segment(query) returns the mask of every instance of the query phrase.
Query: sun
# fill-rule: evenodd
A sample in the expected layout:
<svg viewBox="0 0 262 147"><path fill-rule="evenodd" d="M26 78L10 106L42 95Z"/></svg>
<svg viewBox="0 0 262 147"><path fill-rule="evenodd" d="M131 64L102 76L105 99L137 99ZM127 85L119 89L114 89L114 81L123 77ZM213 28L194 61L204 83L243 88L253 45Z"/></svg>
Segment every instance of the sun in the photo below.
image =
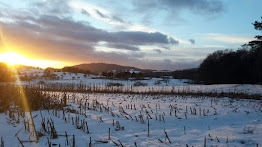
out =
<svg viewBox="0 0 262 147"><path fill-rule="evenodd" d="M25 65L30 66L39 67L43 68L50 67L60 68L65 66L65 63L57 61L44 60L32 59L24 56L15 52L9 51L8 51L1 54L0 55L0 62L4 62L12 66L17 64L21 65Z"/></svg>
<svg viewBox="0 0 262 147"><path fill-rule="evenodd" d="M5 62L9 64L10 65L21 64L19 63L26 61L24 60L28 60L26 58L21 55L14 52L6 52L1 54L0 55L0 60L1 62Z"/></svg>

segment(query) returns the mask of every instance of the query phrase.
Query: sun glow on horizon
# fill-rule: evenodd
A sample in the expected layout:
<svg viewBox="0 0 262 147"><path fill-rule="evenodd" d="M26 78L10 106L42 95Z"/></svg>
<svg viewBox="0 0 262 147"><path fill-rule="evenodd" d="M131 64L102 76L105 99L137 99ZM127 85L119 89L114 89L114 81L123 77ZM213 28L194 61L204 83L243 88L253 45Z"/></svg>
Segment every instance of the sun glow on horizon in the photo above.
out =
<svg viewBox="0 0 262 147"><path fill-rule="evenodd" d="M0 62L4 62L12 66L18 64L22 65L38 67L45 68L49 67L60 68L65 66L66 64L62 62L57 61L45 60L32 59L24 56L15 52L10 51L6 51L8 52L0 53Z"/></svg>

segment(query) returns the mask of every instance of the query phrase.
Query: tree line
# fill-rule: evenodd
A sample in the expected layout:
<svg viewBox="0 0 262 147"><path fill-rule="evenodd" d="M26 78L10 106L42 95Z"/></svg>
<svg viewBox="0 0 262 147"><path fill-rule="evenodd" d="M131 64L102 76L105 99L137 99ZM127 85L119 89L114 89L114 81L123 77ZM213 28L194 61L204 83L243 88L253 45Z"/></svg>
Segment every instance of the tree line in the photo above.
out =
<svg viewBox="0 0 262 147"><path fill-rule="evenodd" d="M262 36L260 35L254 37L257 39L241 46L238 50L235 51L226 49L227 50L220 50L208 55L203 61L200 65L198 69L185 70L181 71L177 71L173 73L175 78L184 78L191 79L196 82L208 84L222 84L237 83L242 84L246 83L251 84L262 84ZM256 21L253 24L256 30L262 31L262 22Z"/></svg>
<svg viewBox="0 0 262 147"><path fill-rule="evenodd" d="M104 73L103 71L101 75L109 79L117 79L128 80L129 78L133 78L137 80L142 80L144 77L144 75L140 72L137 73L133 72L132 73L127 71L121 71L115 72L109 71L105 71Z"/></svg>

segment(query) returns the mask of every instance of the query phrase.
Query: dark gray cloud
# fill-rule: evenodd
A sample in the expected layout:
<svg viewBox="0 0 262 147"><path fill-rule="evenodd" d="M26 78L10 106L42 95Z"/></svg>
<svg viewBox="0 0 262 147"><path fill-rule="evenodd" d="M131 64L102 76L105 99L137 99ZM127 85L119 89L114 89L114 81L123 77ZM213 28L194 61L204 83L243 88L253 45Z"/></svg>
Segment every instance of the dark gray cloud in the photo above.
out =
<svg viewBox="0 0 262 147"><path fill-rule="evenodd" d="M126 64L134 60L143 58L145 54L140 52L134 53L130 53L110 52L96 51L94 46L96 44L92 44L83 42L78 42L67 39L58 39L51 37L53 35L47 34L42 34L44 33L39 34L31 32L25 29L20 29L20 26L16 25L7 25L1 23L0 25L4 28L4 32L6 39L7 43L10 44L14 43L21 49L24 54L29 54L40 59L58 60L82 63L85 62L96 62L115 63L120 64L118 63Z"/></svg>
<svg viewBox="0 0 262 147"><path fill-rule="evenodd" d="M107 16L99 11L100 10L95 10L98 15L103 18L108 18L108 16Z"/></svg>
<svg viewBox="0 0 262 147"><path fill-rule="evenodd" d="M193 10L198 13L204 14L205 13L217 13L222 11L223 9L223 4L221 0L166 0L162 1L160 0L160 4L161 2L163 5L172 9L175 8L181 8L181 9L185 8Z"/></svg>
<svg viewBox="0 0 262 147"><path fill-rule="evenodd" d="M37 20L41 25L44 25L50 27L45 31L50 31L50 33L54 33L58 35L62 35L63 36L72 38L72 39L85 41L92 42L96 43L102 41L114 43L122 42L120 43L124 44L135 45L139 45L166 44L178 44L178 41L159 32L150 33L146 32L138 31L126 31L114 32L110 32L100 29L95 28L87 24L83 24L82 22L74 22L73 20L69 19L62 19L57 17L51 16L44 16ZM56 27L59 26L59 28Z"/></svg>
<svg viewBox="0 0 262 147"><path fill-rule="evenodd" d="M121 44L125 44L133 46L134 45L149 45L158 44L163 45L174 44L178 44L178 41L166 35L159 32L155 32L151 33L139 31L130 31L110 32L90 26L88 23L76 22L70 18L61 18L54 16L46 15L42 15L38 18L30 16L24 16L18 17L20 16L12 17L16 19L16 24L19 24L23 26L23 29L28 29L40 33L46 33L61 37L70 39L76 41L84 41L93 43L97 43L101 41L112 43L117 43L121 42ZM32 21L34 23L28 23Z"/></svg>
<svg viewBox="0 0 262 147"><path fill-rule="evenodd" d="M122 49L134 51L140 51L140 48L136 46L126 45L128 44L116 43L110 43L106 44L106 47L118 49Z"/></svg>
<svg viewBox="0 0 262 147"><path fill-rule="evenodd" d="M117 16L112 16L111 19L115 21L123 23L128 23L126 22L121 18Z"/></svg>
<svg viewBox="0 0 262 147"><path fill-rule="evenodd" d="M39 32L43 31L44 32L48 32L55 35L64 37L79 41L85 41L95 43L102 41L112 43L117 43L121 42L121 44L127 44L130 46L137 45L135 46L142 45L152 45L156 44L165 45L170 44L175 45L179 44L179 41L173 38L159 32L153 32L151 33L139 31L127 31L111 32L93 27L87 22L77 22L73 20L70 16L64 16L64 14L69 14L71 11L71 9L66 2L68 0L51 0L53 1L38 2L32 3L37 9L42 11L38 17L29 14L27 15L21 15L19 14L15 16L10 17L16 18L18 23L32 22L42 28ZM119 17L114 15L110 16L105 15L101 11L97 10L95 11L100 17L105 18L109 18L115 21L124 22L124 20ZM81 12L89 15L88 11L82 10Z"/></svg>
<svg viewBox="0 0 262 147"><path fill-rule="evenodd" d="M180 44L179 43L179 41L174 39L174 38L169 37L169 42L174 45Z"/></svg>
<svg viewBox="0 0 262 147"><path fill-rule="evenodd" d="M160 47L167 50L170 50L170 47L166 45L161 45Z"/></svg>
<svg viewBox="0 0 262 147"><path fill-rule="evenodd" d="M172 38L168 37L168 36L163 34L159 32L155 32L151 33L138 31L130 31L126 32L122 31L120 32L116 32L112 33L111 37L115 40L118 41L123 41L130 44L141 45L159 44L171 44L178 43L178 41L177 41Z"/></svg>
<svg viewBox="0 0 262 147"><path fill-rule="evenodd" d="M108 15L107 15L98 10L95 10L96 14L97 14L102 18L107 19L111 19L109 20L123 23L127 23L128 25L128 22L126 22L121 18L115 15L110 15L112 16Z"/></svg>
<svg viewBox="0 0 262 147"><path fill-rule="evenodd" d="M164 59L163 61L166 63L170 63L173 62L169 59Z"/></svg>
<svg viewBox="0 0 262 147"><path fill-rule="evenodd" d="M159 49L154 49L152 50L160 54L161 53L163 52Z"/></svg>
<svg viewBox="0 0 262 147"><path fill-rule="evenodd" d="M85 10L83 9L82 8L81 13L85 15L90 16L90 14Z"/></svg>
<svg viewBox="0 0 262 147"><path fill-rule="evenodd" d="M206 17L210 18L208 19L214 18L223 12L225 8L223 3L222 0L132 0L132 5L133 3L134 8L132 11L142 17L142 18L141 22L145 24L146 25L150 25L155 23L159 23L159 19L155 20L155 16L159 16L163 19L161 23L172 25L170 26L179 25L185 25L186 21L191 18L186 18L181 16L180 13L184 11L194 13L192 14L200 15ZM163 12L164 15L158 15L158 12Z"/></svg>
<svg viewBox="0 0 262 147"><path fill-rule="evenodd" d="M189 41L191 44L195 44L195 40L193 39L189 39Z"/></svg>
<svg viewBox="0 0 262 147"><path fill-rule="evenodd" d="M39 56L54 60L56 59L63 60L67 59L67 57L71 56L70 59L75 58L80 58L77 56L86 55L87 55L94 52L94 48L92 44L88 43L74 41L64 38L62 39L47 33L40 33L32 31L28 29L22 29L21 30L21 25L13 25L0 23L3 29L3 33L7 44L16 44L14 45L18 47L26 54L32 54L36 56L34 57L39 57ZM24 28L25 25L22 26Z"/></svg>

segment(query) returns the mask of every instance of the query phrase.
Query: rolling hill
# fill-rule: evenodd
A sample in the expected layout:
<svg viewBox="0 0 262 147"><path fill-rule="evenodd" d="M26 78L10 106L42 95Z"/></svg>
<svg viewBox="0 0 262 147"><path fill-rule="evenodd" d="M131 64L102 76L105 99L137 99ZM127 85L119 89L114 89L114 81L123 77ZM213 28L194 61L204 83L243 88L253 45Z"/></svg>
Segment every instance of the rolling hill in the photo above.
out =
<svg viewBox="0 0 262 147"><path fill-rule="evenodd" d="M84 70L86 70L90 71L94 73L100 73L106 71L128 71L132 69L136 71L147 72L151 71L153 70L145 69L140 69L135 67L125 66L114 64L98 63L92 63L88 64L81 64L73 66L74 67Z"/></svg>

